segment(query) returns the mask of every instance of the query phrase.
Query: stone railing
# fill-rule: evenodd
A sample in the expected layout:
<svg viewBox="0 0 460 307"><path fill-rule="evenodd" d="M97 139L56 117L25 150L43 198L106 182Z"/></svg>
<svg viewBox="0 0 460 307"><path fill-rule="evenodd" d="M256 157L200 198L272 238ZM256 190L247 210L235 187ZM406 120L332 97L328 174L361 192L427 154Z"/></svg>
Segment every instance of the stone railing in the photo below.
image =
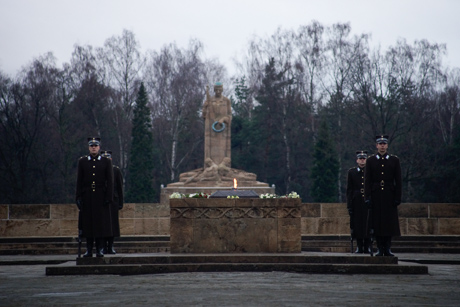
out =
<svg viewBox="0 0 460 307"><path fill-rule="evenodd" d="M399 220L402 235L460 235L460 203L403 203L398 207L399 213ZM349 234L349 218L345 203L302 203L301 218L302 226L301 231L303 235Z"/></svg>
<svg viewBox="0 0 460 307"><path fill-rule="evenodd" d="M26 205L17 204L13 205L0 205L0 237L42 237L65 236L76 236L78 232L77 227L78 211L75 204L42 204ZM460 235L460 203L402 203L399 208L400 223L402 235ZM170 235L170 211L169 204L144 203L142 204L126 204L120 212L120 226L122 236ZM345 203L302 203L300 208L301 216L301 235L345 235L349 233L349 220Z"/></svg>

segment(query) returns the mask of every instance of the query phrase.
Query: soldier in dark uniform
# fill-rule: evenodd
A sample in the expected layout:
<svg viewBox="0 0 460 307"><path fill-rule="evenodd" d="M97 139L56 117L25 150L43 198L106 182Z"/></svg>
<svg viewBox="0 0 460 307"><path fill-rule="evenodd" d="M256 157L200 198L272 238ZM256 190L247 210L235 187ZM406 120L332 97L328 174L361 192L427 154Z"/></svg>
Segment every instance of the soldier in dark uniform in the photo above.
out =
<svg viewBox="0 0 460 307"><path fill-rule="evenodd" d="M388 145L388 135L378 135L376 139L378 153L368 158L366 163L365 172L365 201L367 205L372 207L372 221L378 249L376 256L394 256L391 252L391 242L392 236L400 236L400 230L397 207L400 205L402 196L402 183L400 162L398 157L387 153Z"/></svg>
<svg viewBox="0 0 460 307"><path fill-rule="evenodd" d="M347 207L350 217L350 228L353 229L353 236L356 240L357 246L355 253L370 253L370 239L366 229L367 223L367 208L364 201L364 174L367 156L367 151L357 151L356 153L358 166L350 169L347 176Z"/></svg>
<svg viewBox="0 0 460 307"><path fill-rule="evenodd" d="M118 211L123 208L123 177L121 171L118 166L113 165L114 187L114 191L113 202L111 206L112 232L112 236L105 238L104 253L113 254L117 254L113 247L114 241L114 237L120 237L119 215ZM101 154L102 156L112 160L112 151L102 151Z"/></svg>
<svg viewBox="0 0 460 307"><path fill-rule="evenodd" d="M82 157L78 160L76 191L76 203L80 212L82 236L86 238L87 250L83 257L92 257L93 242L96 241L96 257L103 257L103 250L104 238L112 236L110 209L113 199L113 177L112 164L111 160L103 157L99 154L100 144L100 138L88 138L88 142L90 154Z"/></svg>

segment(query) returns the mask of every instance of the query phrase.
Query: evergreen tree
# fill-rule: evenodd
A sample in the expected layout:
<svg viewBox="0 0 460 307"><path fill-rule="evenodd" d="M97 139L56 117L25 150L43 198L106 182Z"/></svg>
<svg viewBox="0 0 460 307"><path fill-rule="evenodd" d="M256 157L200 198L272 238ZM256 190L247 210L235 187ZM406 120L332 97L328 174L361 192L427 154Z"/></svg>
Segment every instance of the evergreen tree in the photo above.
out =
<svg viewBox="0 0 460 307"><path fill-rule="evenodd" d="M254 144L259 151L260 167L259 175L261 180L269 183L274 183L278 189L284 185L284 178L286 173L286 169L282 153L286 150L283 146L282 122L284 114L283 107L285 103L287 88L292 82L285 75L286 71L277 69L275 58L270 58L265 68L261 86L257 92L257 100L260 104L254 109L253 126ZM284 188L278 192L284 194Z"/></svg>
<svg viewBox="0 0 460 307"><path fill-rule="evenodd" d="M311 173L312 185L311 195L315 202L337 202L337 180L339 163L338 162L337 156L327 122L324 119L320 124L317 140L315 144L313 158L314 159Z"/></svg>
<svg viewBox="0 0 460 307"><path fill-rule="evenodd" d="M254 142L253 129L251 119L252 106L250 108L248 101L249 89L246 85L245 76L240 79L236 79L235 84L236 84L234 92L236 96L231 96L232 107L233 113L231 129L232 129L232 136L231 140L232 146L232 166L238 169L243 169L247 171L253 171L256 169L249 166L254 166L254 162L252 158L255 156L253 146Z"/></svg>
<svg viewBox="0 0 460 307"><path fill-rule="evenodd" d="M457 203L460 201L460 189L458 188L460 185L460 178L458 168L459 163L460 165L460 127L457 127L456 136L451 145L446 146L445 154L442 159L446 160L444 166L439 166L439 176L433 176L429 182L425 185L425 190L429 192L424 195L423 199L428 199L434 195L435 199L440 199L439 194L443 195L442 202ZM440 180L441 177L445 180Z"/></svg>
<svg viewBox="0 0 460 307"><path fill-rule="evenodd" d="M147 105L148 101L147 94L143 83L141 83L136 102L133 112L134 112L132 134L132 141L129 159L128 174L129 178L126 199L127 202L136 202L145 203L154 201L155 193L153 185L154 158L153 147L153 140L150 110Z"/></svg>
<svg viewBox="0 0 460 307"><path fill-rule="evenodd" d="M234 114L239 116L245 119L251 118L251 112L253 107L251 102L249 100L249 89L246 84L246 79L244 75L241 79L236 78L235 82L236 86L235 87L235 100L231 99L233 103L232 104L232 109L234 110Z"/></svg>

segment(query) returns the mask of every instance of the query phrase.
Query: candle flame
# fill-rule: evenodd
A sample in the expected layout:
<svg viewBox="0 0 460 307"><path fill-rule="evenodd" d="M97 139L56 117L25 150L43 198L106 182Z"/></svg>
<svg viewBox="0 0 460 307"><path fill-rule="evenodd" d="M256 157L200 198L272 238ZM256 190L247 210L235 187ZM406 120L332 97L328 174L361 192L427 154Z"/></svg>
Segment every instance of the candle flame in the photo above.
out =
<svg viewBox="0 0 460 307"><path fill-rule="evenodd" d="M233 179L234 183L233 188L236 189L237 189L237 182L236 178Z"/></svg>

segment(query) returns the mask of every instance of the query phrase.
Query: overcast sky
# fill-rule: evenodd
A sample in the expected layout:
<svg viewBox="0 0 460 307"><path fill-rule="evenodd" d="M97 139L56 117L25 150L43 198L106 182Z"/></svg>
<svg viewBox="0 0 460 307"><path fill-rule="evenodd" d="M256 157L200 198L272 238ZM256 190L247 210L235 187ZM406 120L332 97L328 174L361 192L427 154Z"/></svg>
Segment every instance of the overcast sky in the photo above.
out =
<svg viewBox="0 0 460 307"><path fill-rule="evenodd" d="M36 57L52 51L60 64L69 61L75 44L102 47L105 40L113 36L121 36L123 29L132 30L140 44L143 52L150 50L158 50L165 45L174 42L181 48L187 47L189 39L196 38L204 44L206 57L216 57L232 72L233 58L242 52L251 36L265 37L272 34L278 28L297 30L300 25L306 25L316 20L326 27L339 22L350 22L353 34L371 33L373 46L381 45L384 50L400 38L404 38L411 44L416 40L426 39L431 43L446 43L448 53L443 65L460 68L460 0L229 0L225 1L207 0L24 0L0 0L0 70L11 76L15 75L21 67L28 64Z"/></svg>

